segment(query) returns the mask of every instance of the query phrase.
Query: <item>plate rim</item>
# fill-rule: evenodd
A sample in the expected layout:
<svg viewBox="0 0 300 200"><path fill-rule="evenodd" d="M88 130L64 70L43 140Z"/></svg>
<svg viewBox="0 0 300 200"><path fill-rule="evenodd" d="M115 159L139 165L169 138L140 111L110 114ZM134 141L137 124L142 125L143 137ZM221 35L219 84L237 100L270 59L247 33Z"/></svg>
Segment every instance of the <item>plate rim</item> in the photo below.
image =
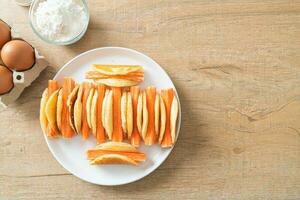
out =
<svg viewBox="0 0 300 200"><path fill-rule="evenodd" d="M182 115L181 110L181 105L178 93L175 85L166 70L153 59L147 55L136 50L124 47L119 47L115 46L109 47L101 47L88 50L79 54L67 62L58 70L53 78L53 80L57 80L57 76L66 68L67 68L69 64L80 57L95 51L108 50L106 49L121 50L128 51L139 55L146 58L147 59L152 61L164 71L171 82L175 91L175 95L176 95L178 101L179 109L177 121L177 125L176 138L174 145L170 148L168 153L167 151L167 155L164 159L163 158L159 164L141 176L133 179L126 182L115 184L113 184L99 183L92 180L89 180L84 177L79 176L77 173L72 170L68 169L57 156L51 146L50 146L48 141L51 140L44 134L43 134L48 147L52 155L59 164L67 171L76 177L83 181L97 185L104 186L119 186L128 184L139 181L140 180L146 177L160 167L170 155L177 142L181 128Z"/></svg>

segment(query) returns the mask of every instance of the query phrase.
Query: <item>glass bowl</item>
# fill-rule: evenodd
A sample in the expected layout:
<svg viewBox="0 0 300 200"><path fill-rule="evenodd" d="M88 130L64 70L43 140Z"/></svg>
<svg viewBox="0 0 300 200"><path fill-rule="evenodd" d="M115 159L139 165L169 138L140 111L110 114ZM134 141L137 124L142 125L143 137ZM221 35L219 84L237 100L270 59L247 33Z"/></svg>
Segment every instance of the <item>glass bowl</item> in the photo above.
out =
<svg viewBox="0 0 300 200"><path fill-rule="evenodd" d="M86 31L89 23L89 19L90 17L88 8L87 4L85 0L74 0L78 3L83 5L84 11L85 16L86 14L86 19L84 23L83 24L82 29L79 33L79 34L74 35L74 37L64 40L57 40L49 38L45 36L40 33L37 27L35 13L40 3L41 3L48 0L34 0L31 5L30 8L29 12L30 24L35 34L44 41L51 44L60 45L67 45L72 44L76 42L82 38Z"/></svg>

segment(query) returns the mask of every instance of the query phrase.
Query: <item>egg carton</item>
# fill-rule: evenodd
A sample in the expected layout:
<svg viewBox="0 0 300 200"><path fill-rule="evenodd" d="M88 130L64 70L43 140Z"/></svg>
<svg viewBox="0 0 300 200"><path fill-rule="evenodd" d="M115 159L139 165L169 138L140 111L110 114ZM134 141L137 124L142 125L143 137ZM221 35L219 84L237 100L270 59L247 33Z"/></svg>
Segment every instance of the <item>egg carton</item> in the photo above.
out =
<svg viewBox="0 0 300 200"><path fill-rule="evenodd" d="M26 71L19 72L15 71L13 71L13 78L14 86L9 93L4 94L0 96L0 110L1 110L7 107L8 105L17 100L26 87L30 86L31 84L49 64L42 55L40 55L37 49L33 47L34 48L35 56L35 63L31 68ZM19 39L23 40L17 32L11 27L11 36L12 40L15 39ZM0 62L3 66L3 63L1 59L0 58Z"/></svg>

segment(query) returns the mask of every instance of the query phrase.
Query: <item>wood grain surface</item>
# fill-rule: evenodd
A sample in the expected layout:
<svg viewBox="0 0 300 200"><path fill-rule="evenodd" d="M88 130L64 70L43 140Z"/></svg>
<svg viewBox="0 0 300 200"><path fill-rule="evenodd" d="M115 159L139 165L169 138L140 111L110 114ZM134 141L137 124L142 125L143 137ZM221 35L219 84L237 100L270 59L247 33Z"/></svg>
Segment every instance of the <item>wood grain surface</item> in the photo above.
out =
<svg viewBox="0 0 300 200"><path fill-rule="evenodd" d="M293 200L300 199L300 34L300 1L278 0L98 0L88 0L91 17L89 28L83 39L71 46L56 46L47 44L36 37L30 27L28 19L28 8L19 7L11 0L0 0L0 17L13 26L18 32L44 55L51 64L32 85L26 89L18 101L0 114L0 199L157 199L268 199L277 200L286 199ZM62 168L49 152L40 129L38 118L39 101L42 90L60 67L76 55L90 49L105 46L122 46L142 51L154 59L165 68L175 83L182 103L182 128L176 147L165 163L149 176L132 184L116 187L103 187L90 184L80 180Z"/></svg>

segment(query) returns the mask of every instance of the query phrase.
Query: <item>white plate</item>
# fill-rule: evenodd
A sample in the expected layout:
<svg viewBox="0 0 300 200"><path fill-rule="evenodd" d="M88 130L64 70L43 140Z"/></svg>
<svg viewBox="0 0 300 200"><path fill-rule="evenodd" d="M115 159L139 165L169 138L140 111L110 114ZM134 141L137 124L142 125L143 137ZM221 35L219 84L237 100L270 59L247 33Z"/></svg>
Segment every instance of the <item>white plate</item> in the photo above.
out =
<svg viewBox="0 0 300 200"><path fill-rule="evenodd" d="M49 148L56 160L67 170L74 175L81 179L94 184L103 185L121 185L136 181L148 175L161 165L168 156L172 150L172 148L166 149L162 149L159 145L155 145L148 147L142 144L139 150L147 154L147 161L137 166L117 165L91 166L86 158L86 151L96 145L96 141L94 137L90 137L87 141L82 140L81 135L79 135L69 140L59 139L51 139L45 138ZM141 86L142 88L146 86L153 85L159 89L166 88L176 88L167 74L157 63L147 56L134 50L117 47L106 47L91 50L83 53L73 59L63 66L54 78L61 83L64 77L72 77L76 82L80 82L84 81L84 75L91 65L96 63L107 64L133 64L143 66L145 71L145 80ZM181 109L179 109L177 136L179 132L181 119Z"/></svg>

